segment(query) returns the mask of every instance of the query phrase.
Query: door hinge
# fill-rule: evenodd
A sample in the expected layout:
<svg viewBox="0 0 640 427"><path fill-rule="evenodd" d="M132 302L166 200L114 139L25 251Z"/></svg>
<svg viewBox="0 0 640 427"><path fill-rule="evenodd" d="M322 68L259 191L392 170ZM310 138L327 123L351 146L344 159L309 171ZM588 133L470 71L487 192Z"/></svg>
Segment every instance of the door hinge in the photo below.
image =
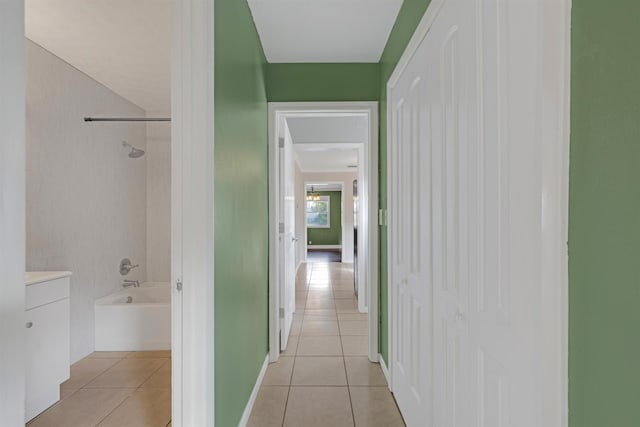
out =
<svg viewBox="0 0 640 427"><path fill-rule="evenodd" d="M389 225L386 223L388 222L387 217L387 210L385 209L379 209L378 216L378 222L380 226L385 226Z"/></svg>
<svg viewBox="0 0 640 427"><path fill-rule="evenodd" d="M183 284L181 280L182 279L178 279L176 283L176 288L178 292L181 292L183 288Z"/></svg>
<svg viewBox="0 0 640 427"><path fill-rule="evenodd" d="M284 148L285 140L283 137L280 137L278 143L279 148Z"/></svg>
<svg viewBox="0 0 640 427"><path fill-rule="evenodd" d="M280 222L279 225L279 233L284 233L285 231L285 226L284 222Z"/></svg>
<svg viewBox="0 0 640 427"><path fill-rule="evenodd" d="M285 313L284 308L279 308L279 315L280 319L284 319L285 315Z"/></svg>

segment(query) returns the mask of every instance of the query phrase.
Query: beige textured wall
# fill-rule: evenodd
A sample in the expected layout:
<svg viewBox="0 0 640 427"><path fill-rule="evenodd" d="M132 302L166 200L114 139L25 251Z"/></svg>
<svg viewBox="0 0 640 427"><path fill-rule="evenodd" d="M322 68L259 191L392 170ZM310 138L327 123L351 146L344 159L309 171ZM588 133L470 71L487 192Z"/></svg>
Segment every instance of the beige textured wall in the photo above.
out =
<svg viewBox="0 0 640 427"><path fill-rule="evenodd" d="M122 147L123 140L144 149L146 145L146 128L144 124L100 123L84 123L82 117L90 115L142 116L144 111L28 40L26 46L27 122L27 270L69 270L73 272L71 280L71 357L74 362L94 350L94 300L121 288L121 278L118 268L120 259L126 257L142 265L126 278L146 280L146 250L147 207L146 196L146 157L129 159L128 150Z"/></svg>
<svg viewBox="0 0 640 427"><path fill-rule="evenodd" d="M169 123L162 122L147 124L147 186L147 280L155 282L169 282L171 273L171 127ZM148 112L147 117L169 117L171 112Z"/></svg>

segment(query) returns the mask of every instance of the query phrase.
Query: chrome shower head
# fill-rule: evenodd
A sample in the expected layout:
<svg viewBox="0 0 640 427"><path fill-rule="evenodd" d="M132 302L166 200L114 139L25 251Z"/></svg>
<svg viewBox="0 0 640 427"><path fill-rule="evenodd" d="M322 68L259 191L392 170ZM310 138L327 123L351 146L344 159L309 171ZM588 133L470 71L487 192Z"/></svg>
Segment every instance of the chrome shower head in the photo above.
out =
<svg viewBox="0 0 640 427"><path fill-rule="evenodd" d="M132 148L131 152L129 153L129 157L132 158L137 158L142 157L145 153L145 151L137 148Z"/></svg>
<svg viewBox="0 0 640 427"><path fill-rule="evenodd" d="M123 141L122 144L125 147L127 147L131 149L130 153L127 155L131 158L137 158L141 157L145 154L145 150L139 149L131 145L125 141Z"/></svg>

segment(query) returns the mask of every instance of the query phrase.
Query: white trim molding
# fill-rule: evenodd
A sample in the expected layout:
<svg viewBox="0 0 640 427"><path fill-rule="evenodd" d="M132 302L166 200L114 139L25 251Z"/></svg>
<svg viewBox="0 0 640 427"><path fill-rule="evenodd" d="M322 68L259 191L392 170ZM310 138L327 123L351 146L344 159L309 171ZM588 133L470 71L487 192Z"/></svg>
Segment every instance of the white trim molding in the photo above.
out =
<svg viewBox="0 0 640 427"><path fill-rule="evenodd" d="M387 382L389 390L392 391L392 385L390 380L389 371L385 362L384 359L380 353L378 358L380 366L383 373Z"/></svg>
<svg viewBox="0 0 640 427"><path fill-rule="evenodd" d="M387 92L387 96L390 87L394 87L417 50L420 44L424 39L443 5L446 0L432 0L427 9L414 33L406 47L400 59L386 84ZM386 138L390 138L388 134Z"/></svg>
<svg viewBox="0 0 640 427"><path fill-rule="evenodd" d="M0 416L2 425L13 426L25 425L25 330L24 325L25 291L24 281L25 263L25 150L25 77L24 0L2 0L0 4L0 60L3 64L0 68L0 252L0 332Z"/></svg>
<svg viewBox="0 0 640 427"><path fill-rule="evenodd" d="M276 189L278 184L277 171L278 123L288 117L316 117L352 114L366 114L369 119L369 137L363 151L363 167L358 169L358 181L364 183L359 191L367 195L367 214L360 227L369 231L363 234L359 248L366 248L366 255L360 275L363 282L368 284L364 296L359 298L359 311L369 313L369 342L368 357L373 362L378 362L378 292L379 280L378 263L378 178L378 102L285 102L283 103L269 103L269 189ZM279 300L280 302L278 275L277 212L278 205L276 191L270 191L269 198L269 279L270 307L269 331L270 361L275 362L279 356Z"/></svg>
<svg viewBox="0 0 640 427"><path fill-rule="evenodd" d="M561 10L558 15L562 21L562 49L561 58L563 65L563 78L560 95L565 100L562 112L560 131L561 131L559 153L560 181L562 185L558 207L562 221L560 228L561 239L558 243L560 270L558 271L560 284L560 316L563 322L562 329L558 338L562 349L560 375L563 379L559 391L562 402L561 426L565 427L569 425L569 390L568 386L569 380L569 282L568 262L569 216L570 143L571 95L571 16L572 0L564 0L557 5Z"/></svg>
<svg viewBox="0 0 640 427"><path fill-rule="evenodd" d="M203 426L215 426L214 338L214 122L214 0L178 0L173 3L172 64L172 311L172 347L174 351L172 359L172 425L176 427ZM182 291L178 289L177 282L182 283Z"/></svg>
<svg viewBox="0 0 640 427"><path fill-rule="evenodd" d="M342 249L342 245L309 245L308 243L307 248L309 250L331 250Z"/></svg>
<svg viewBox="0 0 640 427"><path fill-rule="evenodd" d="M545 196L543 215L546 223L543 227L542 282L550 285L543 288L542 295L544 300L549 302L548 308L551 316L544 315L545 322L559 322L560 329L549 335L547 344L559 348L559 354L546 354L550 365L556 357L560 359L553 371L545 373L556 381L556 386L550 399L560 403L555 408L560 412L553 414L553 421L558 420L561 427L569 426L569 405L568 396L569 368L568 364L569 348L569 285L568 262L569 182L570 137L571 71L571 0L560 0L551 2L543 2L540 14L545 26L542 51L546 52L544 65L539 71L545 75L545 93L554 94L547 100L559 107L540 106L540 137L543 147L541 152L545 161L542 176L542 192Z"/></svg>
<svg viewBox="0 0 640 427"><path fill-rule="evenodd" d="M267 355L262 366L255 384L242 416L240 421L237 427L245 427L248 423L254 406L267 369L269 364L269 355Z"/></svg>

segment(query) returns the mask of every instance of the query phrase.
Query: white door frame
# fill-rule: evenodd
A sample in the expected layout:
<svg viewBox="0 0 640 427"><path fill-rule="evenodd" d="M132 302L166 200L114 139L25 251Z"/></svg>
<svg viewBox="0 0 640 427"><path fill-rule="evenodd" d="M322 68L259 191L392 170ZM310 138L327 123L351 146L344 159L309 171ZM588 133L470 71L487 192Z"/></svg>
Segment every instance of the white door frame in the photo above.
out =
<svg viewBox="0 0 640 427"><path fill-rule="evenodd" d="M175 0L172 7L172 208L172 330L172 425L178 427L201 426L215 426L214 335L214 98L214 0ZM178 290L178 283L182 283L182 291Z"/></svg>
<svg viewBox="0 0 640 427"><path fill-rule="evenodd" d="M0 150L0 310L1 315L0 328L0 411L3 425L19 426L24 425L25 375L25 330L24 325L25 291L24 281L25 263L25 184L25 101L24 0L2 0L0 4L0 55L3 65L0 69Z"/></svg>
<svg viewBox="0 0 640 427"><path fill-rule="evenodd" d="M555 388L550 399L560 403L554 409L546 408L560 427L568 425L568 257L567 249L568 230L570 95L570 42L571 0L561 0L556 2L546 2L536 10L544 26L545 37L543 42L545 54L544 75L547 91L557 95L546 100L555 104L556 110L550 109L548 114L541 114L539 121L541 129L540 136L545 167L542 181L545 197L543 204L546 224L542 236L542 245L545 249L541 259L543 282L552 284L544 289L550 319L545 319L547 327L553 325L553 332L546 337L546 342L554 349L543 357L559 359L556 371L546 373L554 380ZM429 31L440 9L446 0L433 0L429 6L386 85L387 99L391 99L391 93L411 59ZM388 267L388 324L389 360L385 361L389 371L388 385L392 392L394 370L392 361L394 356L393 339L393 314L394 304L391 284L393 275L391 262ZM387 125L387 158L390 158L393 129ZM387 108L387 124L392 122L392 108ZM389 225L387 236L390 243L393 231ZM391 186L387 186L389 201ZM559 111L560 117L554 115L554 111ZM391 246L388 259L392 259Z"/></svg>
<svg viewBox="0 0 640 427"><path fill-rule="evenodd" d="M364 148L365 157L361 168L367 181L368 207L363 226L365 230L365 244L361 247L366 250L364 276L361 280L368 284L367 301L369 322L369 342L368 357L373 362L379 362L378 345L378 174L378 102L284 102L282 103L269 103L269 189L269 261L269 358L271 362L277 361L279 356L279 304L278 249L277 245L278 227L277 221L278 215L278 207L276 190L277 184L278 123L288 117L357 114L367 114L369 118L369 140Z"/></svg>

